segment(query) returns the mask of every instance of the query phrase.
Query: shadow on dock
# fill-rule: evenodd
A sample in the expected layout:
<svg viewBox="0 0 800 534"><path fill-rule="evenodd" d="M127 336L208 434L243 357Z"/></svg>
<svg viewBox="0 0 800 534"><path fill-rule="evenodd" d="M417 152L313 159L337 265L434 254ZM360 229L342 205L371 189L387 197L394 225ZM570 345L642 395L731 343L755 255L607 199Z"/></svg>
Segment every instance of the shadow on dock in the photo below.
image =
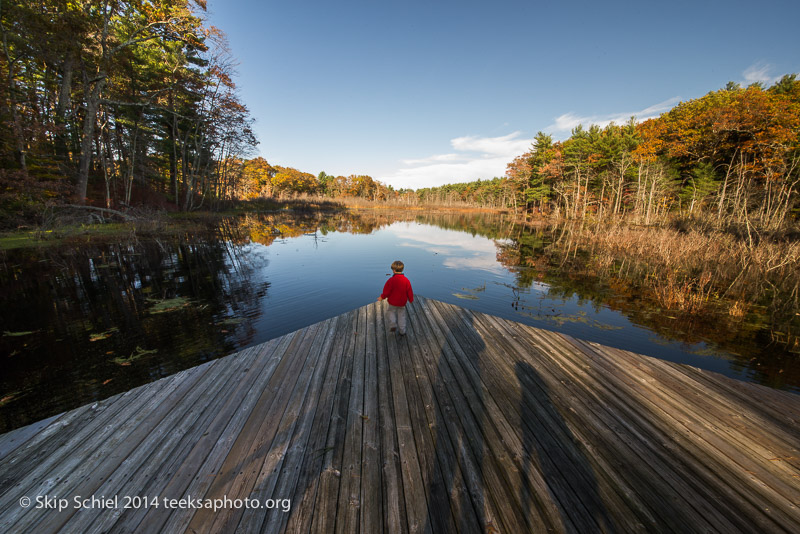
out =
<svg viewBox="0 0 800 534"><path fill-rule="evenodd" d="M575 518L582 516L594 521L594 525L583 525L593 531L610 533L617 532L599 493L596 477L587 456L580 449L576 439L550 397L547 385L533 366L521 360L514 365L521 392L520 409L523 438L523 479L527 482L521 486L522 509L531 509L539 498L529 482L535 471L540 470L551 499L560 504L562 524L572 526L568 531L580 532L573 523Z"/></svg>
<svg viewBox="0 0 800 534"><path fill-rule="evenodd" d="M374 303L125 393L0 436L0 532L285 532L322 533L669 532L800 532L800 396L572 338L419 296L409 308L409 334L403 338L387 331L381 305ZM158 497L159 507L59 509L20 505L47 496L69 499L78 496ZM165 499L255 499L259 508L225 505L220 509L165 506ZM266 505L287 503L285 510Z"/></svg>

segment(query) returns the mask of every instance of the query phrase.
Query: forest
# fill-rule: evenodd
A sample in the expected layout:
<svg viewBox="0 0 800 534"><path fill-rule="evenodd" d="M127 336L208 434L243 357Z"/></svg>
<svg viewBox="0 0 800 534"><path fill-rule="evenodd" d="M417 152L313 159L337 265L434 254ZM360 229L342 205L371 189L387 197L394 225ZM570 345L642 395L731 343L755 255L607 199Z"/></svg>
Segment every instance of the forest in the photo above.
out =
<svg viewBox="0 0 800 534"><path fill-rule="evenodd" d="M768 87L757 83L744 88L734 83L678 105L658 117L639 122L633 116L627 123L575 128L565 141L539 131L527 152L509 162L505 176L415 190L397 190L363 173L340 177L269 164L263 157L252 157L258 144L252 129L253 119L236 92L234 60L221 30L203 25L204 0L115 1L1 0L0 17L3 50L0 56L0 225L6 228L41 223L43 213L59 205L126 212L135 206L174 211L213 210L232 201L303 196L428 205L459 205L512 211L521 221L539 218L609 220L624 219L643 224L661 224L674 213L741 228L773 231L797 220L800 173L800 83L792 73Z"/></svg>
<svg viewBox="0 0 800 534"><path fill-rule="evenodd" d="M551 136L539 132L530 151L518 157L508 166L507 177L514 192L513 201L526 212L550 212L577 220L591 214L598 219L631 215L638 223L651 224L674 212L773 230L782 227L790 216L796 216L800 170L800 85L795 75L787 75L768 89L756 83L744 89L734 83L697 99L683 102L659 117L638 123L632 118L627 124L575 129L566 141L554 143Z"/></svg>
<svg viewBox="0 0 800 534"><path fill-rule="evenodd" d="M670 215L675 214L706 219L715 224L734 224L774 231L798 217L798 185L800 181L800 83L794 74L785 76L769 88L757 83L745 88L733 83L700 98L683 102L659 117L640 122L632 118L626 124L575 128L568 139L556 142L551 135L538 132L529 151L509 162L505 178L450 185L418 191L420 199L431 199L439 202L458 201L485 206L508 208L526 218L541 215L565 219L586 219L600 220L625 218L645 225L662 223Z"/></svg>
<svg viewBox="0 0 800 534"><path fill-rule="evenodd" d="M232 196L231 165L257 145L247 107L239 99L233 79L234 62L221 30L203 25L204 0L115 1L5 0L0 4L0 29L2 36L0 99L0 215L6 225L34 220L44 207L51 204L92 205L123 210L136 204L162 206L168 204L185 211L203 206L205 200Z"/></svg>

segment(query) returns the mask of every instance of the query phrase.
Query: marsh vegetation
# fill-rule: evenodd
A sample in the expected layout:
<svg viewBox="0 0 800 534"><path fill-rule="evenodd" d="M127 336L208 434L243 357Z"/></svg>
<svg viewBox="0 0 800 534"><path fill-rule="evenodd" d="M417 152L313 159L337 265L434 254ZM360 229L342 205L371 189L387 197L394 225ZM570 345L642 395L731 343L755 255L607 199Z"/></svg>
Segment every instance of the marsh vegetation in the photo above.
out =
<svg viewBox="0 0 800 534"><path fill-rule="evenodd" d="M392 260L403 257L416 291L425 296L622 348L696 366L780 388L800 391L797 242L764 239L755 243L699 226L663 228L566 224L536 227L517 224L512 216L496 212L392 210L363 208L347 210L285 209L195 219L171 232L128 231L105 236L75 237L43 247L20 247L0 252L0 291L6 304L2 310L0 404L1 428L6 430L118 392L266 340L373 301Z"/></svg>

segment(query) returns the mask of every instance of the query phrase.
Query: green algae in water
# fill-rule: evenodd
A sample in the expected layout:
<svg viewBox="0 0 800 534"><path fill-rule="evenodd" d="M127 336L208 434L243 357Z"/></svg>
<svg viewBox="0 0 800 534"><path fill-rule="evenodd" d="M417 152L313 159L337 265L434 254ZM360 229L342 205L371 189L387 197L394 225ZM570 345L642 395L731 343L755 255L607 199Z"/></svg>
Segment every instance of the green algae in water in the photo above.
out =
<svg viewBox="0 0 800 534"><path fill-rule="evenodd" d="M39 331L20 331L16 332L4 331L2 336L9 337L20 337L24 336L31 335L38 332Z"/></svg>
<svg viewBox="0 0 800 534"><path fill-rule="evenodd" d="M486 290L486 285L485 282L482 286L474 288L462 288L462 290L467 292L467 294L459 293L451 293L457 298L467 300L479 300L479 297L475 294L482 292Z"/></svg>
<svg viewBox="0 0 800 534"><path fill-rule="evenodd" d="M15 391L5 395L4 397L0 398L0 407L1 407L17 399L21 393L20 391Z"/></svg>
<svg viewBox="0 0 800 534"><path fill-rule="evenodd" d="M151 314L156 314L174 311L190 304L190 299L186 297L177 297L169 299L146 299L146 302L152 305L148 311Z"/></svg>
<svg viewBox="0 0 800 534"><path fill-rule="evenodd" d="M98 341L106 339L110 337L115 333L119 332L119 330L116 326L104 332L96 334L91 334L89 337L89 341L92 342Z"/></svg>
<svg viewBox="0 0 800 534"><path fill-rule="evenodd" d="M145 356L158 353L156 349L148 350L143 349L137 345L135 350L127 357L118 357L111 360L112 362L122 366L126 366L131 365L131 363Z"/></svg>
<svg viewBox="0 0 800 534"><path fill-rule="evenodd" d="M621 330L625 327L610 325L588 317L586 312L579 312L576 314L567 315L559 313L553 314L536 314L525 311L519 311L520 315L527 316L535 320L547 322L560 327L568 323L585 324L595 329L607 331ZM528 307L522 307L523 310L532 309Z"/></svg>
<svg viewBox="0 0 800 534"><path fill-rule="evenodd" d="M243 323L246 319L239 317L232 317L224 320L215 324L219 326L231 326Z"/></svg>

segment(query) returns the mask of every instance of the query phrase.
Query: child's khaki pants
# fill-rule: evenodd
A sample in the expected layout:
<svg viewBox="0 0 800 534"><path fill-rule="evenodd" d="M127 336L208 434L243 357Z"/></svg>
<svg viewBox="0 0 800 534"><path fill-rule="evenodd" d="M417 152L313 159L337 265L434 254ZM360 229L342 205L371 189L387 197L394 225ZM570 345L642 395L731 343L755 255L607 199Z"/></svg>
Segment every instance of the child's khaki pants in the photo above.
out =
<svg viewBox="0 0 800 534"><path fill-rule="evenodd" d="M406 319L407 318L405 306L394 306L389 304L387 309L386 316L389 328L397 328L400 334L406 335Z"/></svg>

